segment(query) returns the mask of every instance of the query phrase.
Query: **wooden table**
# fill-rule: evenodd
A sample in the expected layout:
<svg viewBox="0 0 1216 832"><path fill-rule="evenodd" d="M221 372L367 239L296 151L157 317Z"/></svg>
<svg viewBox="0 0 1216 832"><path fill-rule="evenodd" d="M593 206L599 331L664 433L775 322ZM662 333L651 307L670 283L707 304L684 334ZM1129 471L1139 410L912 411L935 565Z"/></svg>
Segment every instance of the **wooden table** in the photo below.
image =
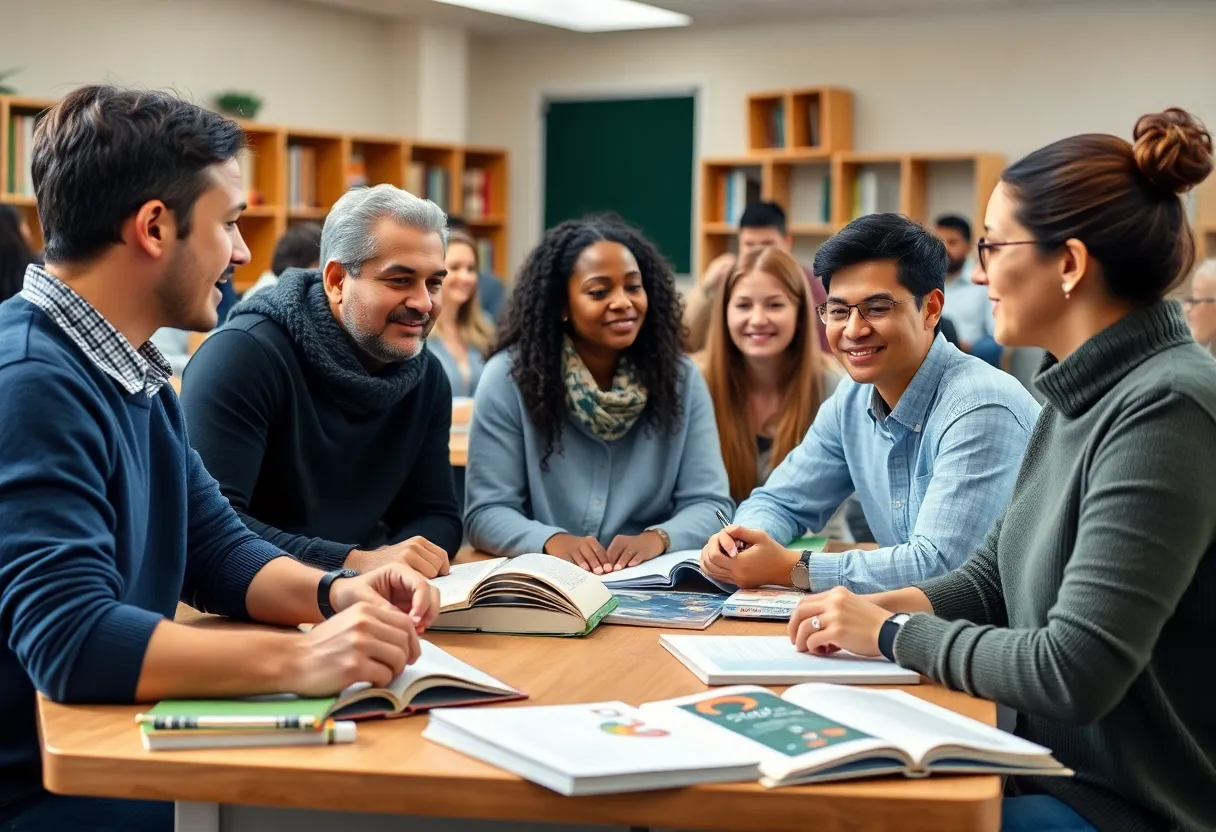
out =
<svg viewBox="0 0 1216 832"><path fill-rule="evenodd" d="M357 743L317 748L145 752L133 721L139 706L61 706L42 699L40 703L44 780L50 791L193 802L179 803L179 830L218 830L219 810L213 804L225 805L225 829L301 829L299 813L268 822L264 811L239 806L271 806L462 819L485 818L697 830L901 830L901 832L997 831L1001 782L997 776L934 776L923 780L887 779L766 790L756 784L730 784L613 796L567 798L420 738L426 716L360 723ZM470 663L531 694L519 705L621 700L632 704L693 693L706 688L660 646L655 629L604 624L585 639L431 633L433 642ZM913 694L994 725L993 704L931 684L904 687ZM781 623L718 621L709 632L731 634L774 634L783 631ZM337 823L344 832L359 828L406 828L373 815L343 815ZM264 812L257 821L235 822L238 812ZM426 829L426 821L411 822L409 830ZM466 820L443 829L471 829Z"/></svg>

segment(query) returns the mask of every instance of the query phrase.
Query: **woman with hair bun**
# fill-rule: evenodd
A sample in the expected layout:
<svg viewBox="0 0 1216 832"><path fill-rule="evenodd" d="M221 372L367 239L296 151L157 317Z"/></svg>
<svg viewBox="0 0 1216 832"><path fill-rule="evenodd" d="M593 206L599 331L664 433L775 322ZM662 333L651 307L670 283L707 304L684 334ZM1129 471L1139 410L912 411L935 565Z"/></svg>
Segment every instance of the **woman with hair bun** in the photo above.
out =
<svg viewBox="0 0 1216 832"><path fill-rule="evenodd" d="M1194 266L1195 242L1179 196L1205 179L1213 168L1211 134L1187 111L1172 109L1139 119L1132 144L1110 135L1078 135L1041 148L1007 169L988 204L978 277L994 300L996 340L1006 346L1038 346L1049 352L1034 382L1047 400L1032 437L1008 508L980 549L960 569L910 588L860 597L838 588L803 600L788 628L797 649L824 652L839 648L886 657L950 686L1016 709L1018 735L1049 748L1075 777L1011 777L1002 811L1005 830L1216 830L1216 732L1208 667L1216 635L1216 362L1193 341L1179 304L1164 299Z"/></svg>

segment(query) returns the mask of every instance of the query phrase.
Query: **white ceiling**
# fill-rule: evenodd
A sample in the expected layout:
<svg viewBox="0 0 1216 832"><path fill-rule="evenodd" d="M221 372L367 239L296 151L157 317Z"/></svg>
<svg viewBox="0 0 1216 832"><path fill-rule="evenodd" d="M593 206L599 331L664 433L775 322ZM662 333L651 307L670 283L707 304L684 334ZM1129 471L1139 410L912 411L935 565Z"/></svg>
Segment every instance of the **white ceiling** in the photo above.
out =
<svg viewBox="0 0 1216 832"><path fill-rule="evenodd" d="M771 23L934 11L967 10L1057 4L1059 0L644 0L654 5L687 14L693 18L693 26L701 28L749 23ZM545 26L425 0L298 0L304 2L351 9L392 18L411 18L465 27L476 33L500 35L536 33L555 30Z"/></svg>

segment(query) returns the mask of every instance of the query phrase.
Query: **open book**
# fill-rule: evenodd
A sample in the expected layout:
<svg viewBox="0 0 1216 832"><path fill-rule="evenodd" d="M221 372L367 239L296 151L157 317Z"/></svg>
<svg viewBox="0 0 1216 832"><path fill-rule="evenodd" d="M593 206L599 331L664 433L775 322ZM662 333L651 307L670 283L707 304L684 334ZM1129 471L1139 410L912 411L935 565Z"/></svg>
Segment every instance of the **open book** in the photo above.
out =
<svg viewBox="0 0 1216 832"><path fill-rule="evenodd" d="M334 698L305 698L287 694L224 700L164 700L139 717L146 749L215 747L239 745L311 744L297 734L322 731L333 720L353 720L380 716L399 717L434 708L523 699L527 695L460 660L427 641L421 641L421 657L382 689L365 682L350 685ZM252 741L256 733L263 741Z"/></svg>
<svg viewBox="0 0 1216 832"><path fill-rule="evenodd" d="M510 559L499 558L454 565L448 574L430 580L440 590L441 612L431 629L439 630L462 630L518 634L575 636L588 634L618 603L597 577L566 561L549 555L532 553Z"/></svg>
<svg viewBox="0 0 1216 832"><path fill-rule="evenodd" d="M703 572L700 565L700 550L678 550L661 555L639 565L600 576L603 584L611 589L672 589L682 580L691 579L701 587L720 592L732 592L734 587L710 577Z"/></svg>
<svg viewBox="0 0 1216 832"><path fill-rule="evenodd" d="M662 634L659 642L706 685L754 684L785 685L807 682L833 682L839 684L917 684L921 678L916 671L906 669L883 658L864 657L845 651L827 655L821 655L796 651L788 636L730 636Z"/></svg>
<svg viewBox="0 0 1216 832"><path fill-rule="evenodd" d="M936 772L1069 776L1073 773L1054 759L1048 749L900 691L851 688L828 684L804 684L789 689L780 697L762 687L742 686L645 704L640 709L647 718L699 728L717 740L722 751L735 753L741 761L760 756L761 784L772 787L895 774L917 777Z"/></svg>
<svg viewBox="0 0 1216 832"><path fill-rule="evenodd" d="M657 712L653 720L626 703L611 701L594 703L508 708L439 709L432 711L422 737L498 767L564 795L577 796L672 788L694 784L758 779L759 752L725 749L714 732L694 723L685 724Z"/></svg>

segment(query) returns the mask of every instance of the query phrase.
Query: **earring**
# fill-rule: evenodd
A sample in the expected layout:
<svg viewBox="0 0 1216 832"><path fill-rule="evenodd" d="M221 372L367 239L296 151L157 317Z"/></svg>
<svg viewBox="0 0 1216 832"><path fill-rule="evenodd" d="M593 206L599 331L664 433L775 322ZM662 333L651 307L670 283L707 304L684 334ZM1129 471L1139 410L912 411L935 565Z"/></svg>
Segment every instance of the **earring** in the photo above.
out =
<svg viewBox="0 0 1216 832"><path fill-rule="evenodd" d="M1062 288L1064 292L1064 296L1066 300L1071 298L1071 289L1067 285L1063 285Z"/></svg>

